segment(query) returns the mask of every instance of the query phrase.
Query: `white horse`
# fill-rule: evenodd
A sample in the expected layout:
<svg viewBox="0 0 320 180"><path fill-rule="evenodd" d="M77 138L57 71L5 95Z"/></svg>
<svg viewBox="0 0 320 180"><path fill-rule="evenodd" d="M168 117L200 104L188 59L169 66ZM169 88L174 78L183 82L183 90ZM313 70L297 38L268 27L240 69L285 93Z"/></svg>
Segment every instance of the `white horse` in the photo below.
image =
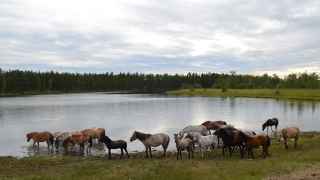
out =
<svg viewBox="0 0 320 180"><path fill-rule="evenodd" d="M162 145L164 153L163 155L165 158L166 154L166 151L168 147L170 140L169 136L168 135L163 133L153 134L147 134L136 131L134 131L134 132L130 139L131 142L136 140L137 139L141 141L144 145L146 149L146 158L148 158L150 153L150 157L152 158L151 147L156 147Z"/></svg>
<svg viewBox="0 0 320 180"><path fill-rule="evenodd" d="M204 136L199 133L192 133L193 139L194 142L199 145L199 148L202 155L202 158L205 158L205 155L207 158L207 151L212 148L217 147L218 143L218 138L214 135L210 135Z"/></svg>
<svg viewBox="0 0 320 180"><path fill-rule="evenodd" d="M179 135L182 136L186 133L195 133L193 132L200 133L202 135L209 135L210 133L208 129L203 125L198 125L194 126L190 125L191 126L188 126L182 129L183 130L179 132Z"/></svg>
<svg viewBox="0 0 320 180"><path fill-rule="evenodd" d="M187 134L185 134L182 136L181 136L178 134L174 134L174 139L176 144L177 152L177 160L179 160L179 156L182 161L182 151L186 150L188 153L188 157L190 160L191 156L193 159L193 140L191 136Z"/></svg>

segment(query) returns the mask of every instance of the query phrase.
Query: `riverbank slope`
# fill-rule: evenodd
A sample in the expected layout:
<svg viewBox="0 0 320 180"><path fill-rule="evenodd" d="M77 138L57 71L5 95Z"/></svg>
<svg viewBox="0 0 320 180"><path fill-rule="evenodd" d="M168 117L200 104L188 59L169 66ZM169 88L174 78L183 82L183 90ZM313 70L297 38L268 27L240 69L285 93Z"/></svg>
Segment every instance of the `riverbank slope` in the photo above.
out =
<svg viewBox="0 0 320 180"><path fill-rule="evenodd" d="M233 180L236 179L251 180L262 179L266 177L277 177L306 169L315 168L320 168L320 137L319 133L304 133L300 140L298 149L293 149L291 141L289 150L285 150L281 144L277 141L273 140L270 150L271 156L264 159L260 158L261 150L255 150L256 159L240 159L237 152L232 158L223 158L221 154L221 149L216 150L210 154L208 159L203 160L197 152L194 159L186 160L186 153L183 160L176 161L175 153L169 153L169 157L162 159L158 153L155 158L151 160L143 158L144 153L136 154L132 154L130 159L118 160L119 159L108 160L103 157L56 156L48 156L28 157L20 159L9 157L0 157L0 179L13 179L17 180L26 179L75 179L79 180L86 179L111 179L116 180L121 179L142 180L157 179L162 180L217 179Z"/></svg>
<svg viewBox="0 0 320 180"><path fill-rule="evenodd" d="M168 91L167 93L168 95L181 96L195 96L218 97L242 97L263 98L287 99L302 100L309 100L320 101L320 90L318 89L224 89L226 90L218 89L206 89L198 88L196 89L184 89L172 91Z"/></svg>

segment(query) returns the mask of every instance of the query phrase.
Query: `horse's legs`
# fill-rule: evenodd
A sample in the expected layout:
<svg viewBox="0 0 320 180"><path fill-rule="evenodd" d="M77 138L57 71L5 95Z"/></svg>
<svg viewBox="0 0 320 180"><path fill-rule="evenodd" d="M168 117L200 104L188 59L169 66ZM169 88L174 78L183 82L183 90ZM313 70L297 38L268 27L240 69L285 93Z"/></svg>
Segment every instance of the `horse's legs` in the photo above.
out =
<svg viewBox="0 0 320 180"><path fill-rule="evenodd" d="M108 158L110 161L111 157L111 148L108 148Z"/></svg>
<svg viewBox="0 0 320 180"><path fill-rule="evenodd" d="M121 148L121 152L120 159L122 159L123 155L123 148Z"/></svg>
<svg viewBox="0 0 320 180"><path fill-rule="evenodd" d="M146 145L145 149L146 147L145 153L146 151L146 158L148 158L149 157L148 152L148 147Z"/></svg>
<svg viewBox="0 0 320 180"><path fill-rule="evenodd" d="M127 148L124 148L125 152L126 152L127 158L129 158L129 154L128 153Z"/></svg>
<svg viewBox="0 0 320 180"><path fill-rule="evenodd" d="M149 148L150 157L152 158L152 154L151 145Z"/></svg>
<svg viewBox="0 0 320 180"><path fill-rule="evenodd" d="M284 141L285 149L288 149L287 139L288 138L284 137Z"/></svg>
<svg viewBox="0 0 320 180"><path fill-rule="evenodd" d="M298 137L295 137L294 142L294 148L297 148L297 145Z"/></svg>
<svg viewBox="0 0 320 180"><path fill-rule="evenodd" d="M163 146L163 152L164 150L163 157L166 157L166 153L167 147L165 145L161 145Z"/></svg>

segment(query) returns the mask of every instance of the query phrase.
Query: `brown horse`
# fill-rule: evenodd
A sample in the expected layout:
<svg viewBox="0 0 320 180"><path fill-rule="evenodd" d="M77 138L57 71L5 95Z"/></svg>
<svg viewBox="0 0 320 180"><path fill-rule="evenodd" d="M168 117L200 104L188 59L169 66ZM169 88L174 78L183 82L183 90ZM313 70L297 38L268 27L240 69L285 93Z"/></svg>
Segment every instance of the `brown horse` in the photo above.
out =
<svg viewBox="0 0 320 180"><path fill-rule="evenodd" d="M297 127L288 127L290 128L285 128L281 130L281 135L284 141L285 148L288 149L288 139L294 139L294 148L296 148L300 133L300 129Z"/></svg>
<svg viewBox="0 0 320 180"><path fill-rule="evenodd" d="M98 143L100 141L102 137L104 137L106 133L105 134L105 129L103 128L92 128L88 129L85 129L80 132L88 136L89 136L93 139L98 139Z"/></svg>
<svg viewBox="0 0 320 180"><path fill-rule="evenodd" d="M54 136L53 138L53 135L49 132L46 131L42 132L31 132L27 134L26 133L27 142L29 142L32 138L33 142L33 148L37 142L37 146L39 150L39 143L42 142L47 142L48 150L49 152L50 148L51 145L53 149Z"/></svg>
<svg viewBox="0 0 320 180"><path fill-rule="evenodd" d="M65 150L66 153L68 153L68 145L71 144L72 144L73 146L77 144L81 147L80 148L81 153L84 153L85 145L87 145L87 154L89 153L90 149L92 146L92 138L89 136L83 133L79 132L75 132L71 133L71 136L67 137L63 142L63 146Z"/></svg>
<svg viewBox="0 0 320 180"><path fill-rule="evenodd" d="M248 153L248 157L250 154L253 159L254 157L253 148L260 148L258 147L262 146L262 154L263 158L270 155L269 154L268 149L271 144L271 140L269 136L267 135L262 134L256 135L250 135L246 133L242 132L245 138L245 142Z"/></svg>
<svg viewBox="0 0 320 180"><path fill-rule="evenodd" d="M227 125L228 124L224 121L207 121L201 124L201 125L205 126L208 130L216 130Z"/></svg>

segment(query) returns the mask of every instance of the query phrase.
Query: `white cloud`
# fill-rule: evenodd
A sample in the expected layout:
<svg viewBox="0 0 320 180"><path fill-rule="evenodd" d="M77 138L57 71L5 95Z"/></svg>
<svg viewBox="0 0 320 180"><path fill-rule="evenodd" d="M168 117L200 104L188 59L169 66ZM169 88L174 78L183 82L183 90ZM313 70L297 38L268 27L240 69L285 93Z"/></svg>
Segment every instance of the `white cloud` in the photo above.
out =
<svg viewBox="0 0 320 180"><path fill-rule="evenodd" d="M256 1L230 0L226 1L192 0L176 0L164 1L142 0L133 1L125 0L96 1L80 0L57 1L41 0L30 0L26 1L12 0L3 0L0 5L0 67L9 68L45 69L49 70L58 67L62 70L72 68L81 71L92 71L171 72L185 72L189 71L200 72L214 71L227 72L234 70L244 73L254 73L275 72L282 74L299 71L319 71L319 49L320 39L318 35L320 28L320 2L311 0L301 1L297 0L273 1Z"/></svg>

